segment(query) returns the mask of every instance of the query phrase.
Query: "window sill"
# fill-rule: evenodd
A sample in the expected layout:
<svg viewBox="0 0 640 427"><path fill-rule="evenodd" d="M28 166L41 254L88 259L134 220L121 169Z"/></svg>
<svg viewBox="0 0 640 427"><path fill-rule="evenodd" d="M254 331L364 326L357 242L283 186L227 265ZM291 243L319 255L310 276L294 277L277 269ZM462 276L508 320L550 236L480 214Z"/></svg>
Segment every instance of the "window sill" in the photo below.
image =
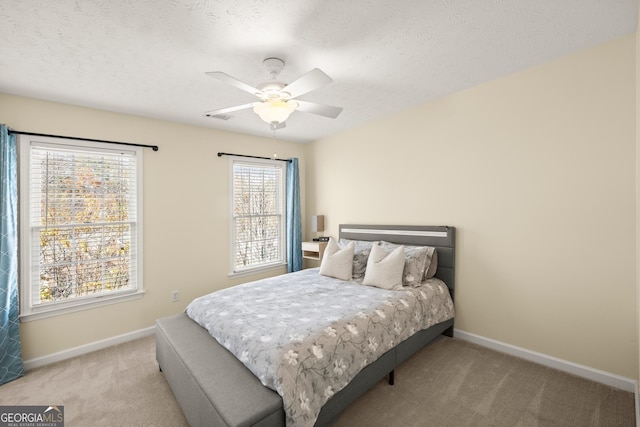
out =
<svg viewBox="0 0 640 427"><path fill-rule="evenodd" d="M72 302L63 306L41 307L19 316L21 322L27 322L71 313L100 307L128 301L136 300L142 298L145 292L141 290L133 293L122 294L118 295L97 297L89 300Z"/></svg>
<svg viewBox="0 0 640 427"><path fill-rule="evenodd" d="M278 264L273 264L266 266L258 267L244 270L236 272L232 272L227 275L231 278L236 278L240 277L253 275L273 270L282 269L287 267L287 263L276 263Z"/></svg>

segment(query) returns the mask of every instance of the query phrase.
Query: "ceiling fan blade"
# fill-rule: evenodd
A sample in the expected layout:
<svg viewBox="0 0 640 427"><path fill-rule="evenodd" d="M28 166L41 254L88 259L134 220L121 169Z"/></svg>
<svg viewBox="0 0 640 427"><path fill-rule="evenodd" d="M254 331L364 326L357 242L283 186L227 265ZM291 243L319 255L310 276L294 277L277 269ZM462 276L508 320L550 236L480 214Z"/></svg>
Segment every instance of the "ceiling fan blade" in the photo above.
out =
<svg viewBox="0 0 640 427"><path fill-rule="evenodd" d="M332 82L334 80L318 68L312 70L285 87L283 91L289 93L291 98L295 98L311 91L315 90Z"/></svg>
<svg viewBox="0 0 640 427"><path fill-rule="evenodd" d="M205 74L211 77L213 77L223 82L240 89L257 96L262 92L258 89L231 76L223 72L217 71L207 72Z"/></svg>
<svg viewBox="0 0 640 427"><path fill-rule="evenodd" d="M218 115L223 115L232 112L236 111L250 108L254 106L260 102L258 101L256 102L230 107L214 110L208 111L204 113L205 116L210 117Z"/></svg>
<svg viewBox="0 0 640 427"><path fill-rule="evenodd" d="M311 113L331 118L337 118L344 108L338 107L328 105L318 104L306 101L296 100L298 104L297 110L300 111Z"/></svg>

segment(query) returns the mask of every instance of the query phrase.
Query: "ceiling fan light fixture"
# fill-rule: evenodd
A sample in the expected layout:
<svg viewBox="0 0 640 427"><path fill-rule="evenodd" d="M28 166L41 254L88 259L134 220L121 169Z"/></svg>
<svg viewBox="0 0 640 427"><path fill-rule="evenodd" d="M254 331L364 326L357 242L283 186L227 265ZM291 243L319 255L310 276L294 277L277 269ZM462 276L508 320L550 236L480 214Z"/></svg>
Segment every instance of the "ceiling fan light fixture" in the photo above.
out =
<svg viewBox="0 0 640 427"><path fill-rule="evenodd" d="M287 120L291 113L298 107L298 103L293 100L271 99L255 105L253 109L255 113L259 115L262 120L270 124L275 123L277 124L282 123Z"/></svg>

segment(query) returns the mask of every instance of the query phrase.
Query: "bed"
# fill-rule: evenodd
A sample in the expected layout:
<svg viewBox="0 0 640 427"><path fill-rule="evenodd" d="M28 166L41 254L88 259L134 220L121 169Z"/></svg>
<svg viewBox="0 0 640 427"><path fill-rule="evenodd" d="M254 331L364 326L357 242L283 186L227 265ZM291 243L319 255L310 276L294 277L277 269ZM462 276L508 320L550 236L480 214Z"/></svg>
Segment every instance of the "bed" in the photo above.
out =
<svg viewBox="0 0 640 427"><path fill-rule="evenodd" d="M157 320L156 332L156 359L188 421L191 426L283 426L292 424L291 399L285 394L280 394L264 385L265 378L255 372L255 368L240 361L250 352L238 353L237 358L228 349L235 350L227 335L218 338L223 344L219 343L207 329L211 324L190 313L203 327L185 313ZM366 364L351 378L346 386L334 387L335 391L325 397L314 424L308 420L296 422L297 425L331 425L344 409L376 383L387 376L392 384L394 369L417 351L442 334L453 336L453 317L422 329L418 329L408 337L403 336L392 348L380 347L374 361ZM340 241L383 241L398 245L427 246L436 248L437 264L434 280L444 282L453 301L455 282L455 228L446 226L379 226L352 224L340 225ZM321 359L329 347L319 345L308 351L319 352ZM314 274L310 272L299 272L301 276ZM236 318L235 323L241 322L242 318ZM302 351L296 349L295 356Z"/></svg>

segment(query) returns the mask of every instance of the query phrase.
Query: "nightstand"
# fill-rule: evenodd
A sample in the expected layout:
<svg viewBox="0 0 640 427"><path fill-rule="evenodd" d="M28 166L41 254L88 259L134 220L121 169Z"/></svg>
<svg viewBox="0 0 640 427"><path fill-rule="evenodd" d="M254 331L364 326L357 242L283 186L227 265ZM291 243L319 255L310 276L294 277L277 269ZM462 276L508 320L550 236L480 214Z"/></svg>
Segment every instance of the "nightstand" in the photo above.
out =
<svg viewBox="0 0 640 427"><path fill-rule="evenodd" d="M312 241L307 242L302 242L302 254L303 258L321 261L328 242Z"/></svg>

